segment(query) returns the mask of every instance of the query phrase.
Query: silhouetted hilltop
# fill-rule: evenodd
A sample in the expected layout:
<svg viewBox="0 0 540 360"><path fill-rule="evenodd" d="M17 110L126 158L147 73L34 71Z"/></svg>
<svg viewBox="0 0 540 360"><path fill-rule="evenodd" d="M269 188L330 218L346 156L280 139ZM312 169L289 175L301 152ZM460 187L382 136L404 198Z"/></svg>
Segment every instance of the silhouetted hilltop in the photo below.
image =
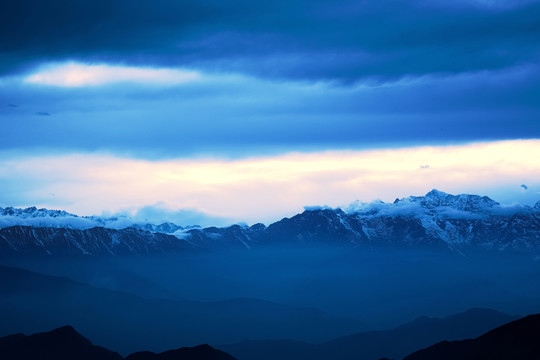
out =
<svg viewBox="0 0 540 360"><path fill-rule="evenodd" d="M78 333L70 326L65 326L48 332L35 334L28 336L21 334L11 335L6 337L0 338L0 358L4 360L33 360L37 359L44 360L71 360L75 359L82 360L122 360L122 356L117 353L98 346L93 345L90 341Z"/></svg>
<svg viewBox="0 0 540 360"><path fill-rule="evenodd" d="M120 354L98 346L93 345L90 341L78 333L70 326L64 326L48 332L34 334L29 336L18 334L0 338L0 359L5 360L118 360L124 359ZM206 345L176 349L157 354L150 352L138 352L127 356L125 360L234 360L236 359L224 352Z"/></svg>
<svg viewBox="0 0 540 360"><path fill-rule="evenodd" d="M186 347L175 350L172 350L156 354L156 353L144 351L145 352L137 352L126 357L125 360L236 360L232 356L222 351L217 350L206 344L193 347Z"/></svg>
<svg viewBox="0 0 540 360"><path fill-rule="evenodd" d="M452 360L456 359L471 360L486 360L490 359L507 360L535 360L540 359L540 314L535 314L510 323L497 328L475 339L449 342L450 341L444 341L414 353L404 358L404 360Z"/></svg>

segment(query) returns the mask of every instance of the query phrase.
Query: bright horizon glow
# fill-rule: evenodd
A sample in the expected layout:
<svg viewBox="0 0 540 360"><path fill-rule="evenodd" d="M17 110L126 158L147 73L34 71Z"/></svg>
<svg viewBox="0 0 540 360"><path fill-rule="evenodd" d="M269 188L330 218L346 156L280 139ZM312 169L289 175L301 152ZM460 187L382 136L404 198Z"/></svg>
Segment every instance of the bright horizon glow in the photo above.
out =
<svg viewBox="0 0 540 360"><path fill-rule="evenodd" d="M166 85L173 85L180 84L197 80L201 77L198 72L175 69L163 68L131 67L103 64L84 64L73 62L58 64L51 64L42 67L36 72L26 77L24 82L50 86L71 87L96 86L122 82L133 82L149 84Z"/></svg>
<svg viewBox="0 0 540 360"><path fill-rule="evenodd" d="M158 205L173 212L182 209L191 209L215 217L228 219L232 222L268 222L300 212L304 206L314 205L345 206L357 200L367 202L379 199L388 202L411 195L423 195L433 188L454 194L465 193L487 195L502 203L540 200L540 163L532 154L540 154L540 140L516 140L449 146L431 146L377 150L292 153L277 156L244 158L239 160L183 159L153 161L92 154L74 154L51 156L0 157L0 180L7 194L13 194L9 205L60 208L81 215L90 215L105 212L135 211L143 207ZM525 197L521 183L529 187Z"/></svg>

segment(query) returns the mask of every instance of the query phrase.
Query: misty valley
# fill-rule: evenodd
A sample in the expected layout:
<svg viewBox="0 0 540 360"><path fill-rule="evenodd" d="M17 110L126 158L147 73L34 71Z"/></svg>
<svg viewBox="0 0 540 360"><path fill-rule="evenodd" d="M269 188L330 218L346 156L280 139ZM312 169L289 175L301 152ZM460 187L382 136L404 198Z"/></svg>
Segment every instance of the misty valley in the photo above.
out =
<svg viewBox="0 0 540 360"><path fill-rule="evenodd" d="M391 204L372 204L345 212L340 209L316 208L267 226L261 224L213 228L186 228L162 226L134 224L127 228L107 228L107 219L101 219L102 227L75 227L68 224L80 224L81 219L74 215L42 209L2 209L0 218L7 226L0 229L1 266L0 271L1 335L43 333L39 336L58 336L66 331L46 332L69 325L74 333L123 356L144 350L160 353L168 350L207 344L238 359L358 359L401 358L441 341L471 339L527 315L540 312L540 267L537 259L540 246L540 207L504 208L489 198L472 195L451 195L434 190L425 196L402 199ZM38 220L49 226L35 226Z"/></svg>

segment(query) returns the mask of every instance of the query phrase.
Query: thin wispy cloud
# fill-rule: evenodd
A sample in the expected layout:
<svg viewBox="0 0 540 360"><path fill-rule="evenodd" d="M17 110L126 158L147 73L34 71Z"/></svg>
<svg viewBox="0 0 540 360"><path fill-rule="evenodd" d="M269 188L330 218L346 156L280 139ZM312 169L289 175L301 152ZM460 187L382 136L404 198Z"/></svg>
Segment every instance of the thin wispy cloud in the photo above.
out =
<svg viewBox="0 0 540 360"><path fill-rule="evenodd" d="M26 83L54 86L69 87L95 86L118 83L139 83L159 85L175 85L193 81L200 79L200 74L194 71L162 68L153 68L133 67L102 64L85 64L69 62L68 63L47 65L43 66L36 72L29 75L24 79Z"/></svg>

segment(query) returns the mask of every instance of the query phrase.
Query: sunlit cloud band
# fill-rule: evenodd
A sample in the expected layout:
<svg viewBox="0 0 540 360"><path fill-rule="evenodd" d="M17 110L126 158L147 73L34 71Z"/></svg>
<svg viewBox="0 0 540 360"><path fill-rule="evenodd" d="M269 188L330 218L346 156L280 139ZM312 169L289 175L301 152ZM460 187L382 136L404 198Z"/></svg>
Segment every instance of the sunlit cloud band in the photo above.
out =
<svg viewBox="0 0 540 360"><path fill-rule="evenodd" d="M540 163L533 154L540 154L540 140L519 140L462 145L359 151L339 151L304 153L293 153L270 157L247 158L235 160L201 159L179 159L163 161L151 161L92 154L75 154L56 156L0 156L0 182L3 187L5 205L29 206L34 205L64 209L83 215L98 214L105 210L111 212L129 209L133 210L156 204L174 211L181 209L193 209L213 216L248 222L276 220L283 216L296 214L306 205L345 206L356 200L368 202L377 199L392 201L397 197L424 194L433 188L453 193L473 193L490 196L503 203L521 201L535 202L540 199ZM522 184L527 184L526 194Z"/></svg>
<svg viewBox="0 0 540 360"><path fill-rule="evenodd" d="M131 67L102 64L84 64L72 62L58 64L52 64L41 67L38 71L29 75L25 78L25 82L35 84L64 87L71 87L94 86L123 82L132 82L149 84L172 85L194 81L200 78L200 74L194 71L189 71L176 69Z"/></svg>

